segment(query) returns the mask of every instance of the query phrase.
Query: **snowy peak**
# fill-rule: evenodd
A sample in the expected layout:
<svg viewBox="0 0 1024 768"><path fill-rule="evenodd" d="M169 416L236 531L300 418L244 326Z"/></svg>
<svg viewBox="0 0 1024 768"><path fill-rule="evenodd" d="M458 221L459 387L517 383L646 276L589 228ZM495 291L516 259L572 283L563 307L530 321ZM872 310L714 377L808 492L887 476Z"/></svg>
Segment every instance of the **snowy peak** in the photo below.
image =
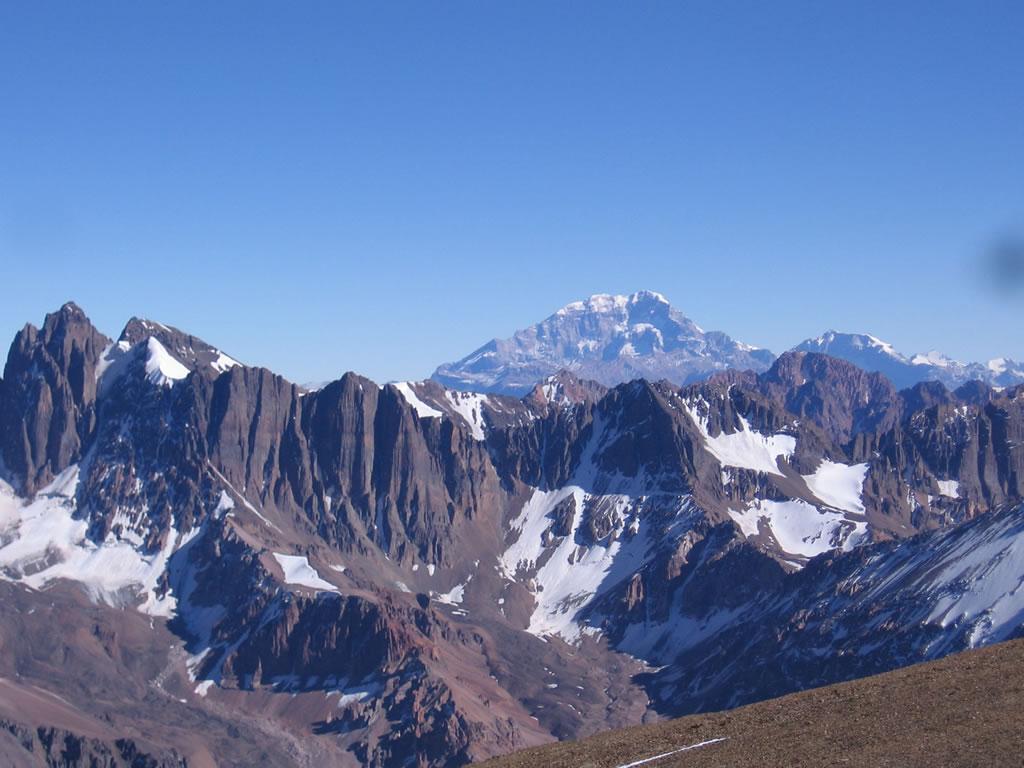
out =
<svg viewBox="0 0 1024 768"><path fill-rule="evenodd" d="M56 312L47 315L44 322L44 327L50 327L65 326L69 324L90 324L90 321L83 309L72 301L68 301Z"/></svg>
<svg viewBox="0 0 1024 768"><path fill-rule="evenodd" d="M796 347L795 351L817 352L843 358L847 355L872 355L881 356L903 362L907 362L907 358L895 350L892 345L870 334L860 333L843 333L833 330L829 330L817 338L806 340Z"/></svg>
<svg viewBox="0 0 1024 768"><path fill-rule="evenodd" d="M938 351L906 355L899 352L890 344L868 334L842 333L831 330L816 338L806 340L793 349L797 351L821 353L849 361L868 371L883 373L899 388L907 388L924 381L940 381L950 389L954 389L970 381L977 380L996 387L1012 386L1024 382L1024 366L1004 358L998 358L986 364L960 362Z"/></svg>
<svg viewBox="0 0 1024 768"><path fill-rule="evenodd" d="M130 369L141 368L146 380L157 387L170 387L193 372L211 379L240 364L213 346L178 329L154 321L133 317L128 322L116 342L110 342L103 351L97 364L95 376L99 387L105 391Z"/></svg>
<svg viewBox="0 0 1024 768"><path fill-rule="evenodd" d="M701 380L716 371L729 368L765 370L775 358L770 352L735 341L722 332L707 332L671 305L664 295L651 291L641 291L628 295L599 294L567 304L538 324L517 332L509 339L490 341L462 359L439 367L432 378L456 389L498 392L520 396L530 392L535 384L562 369L609 387L635 378L666 379L681 384Z"/></svg>
<svg viewBox="0 0 1024 768"><path fill-rule="evenodd" d="M656 292L643 290L629 295L594 294L586 300L572 302L554 313L559 316L586 313L613 313L630 310L638 307L649 310L661 309L667 312L671 307L665 296Z"/></svg>
<svg viewBox="0 0 1024 768"><path fill-rule="evenodd" d="M170 326L143 318L133 317L127 323L119 338L119 342L125 343L130 347L148 339L155 339L169 356L190 371L196 371L202 374L215 376L240 364L239 362L203 340Z"/></svg>
<svg viewBox="0 0 1024 768"><path fill-rule="evenodd" d="M1001 357L990 360L986 365L987 370L991 373L994 378L994 382L999 386L1011 386L1017 383L1024 381L1024 363L1020 363L1010 359Z"/></svg>
<svg viewBox="0 0 1024 768"><path fill-rule="evenodd" d="M575 351L583 358L599 356L607 359L609 350L618 355L635 356L670 349L682 342L703 335L703 330L672 307L663 295L652 291L641 291L628 295L595 294L584 301L571 302L541 323L546 329L568 331L575 322L579 337ZM610 338L602 339L602 330ZM571 354L574 350L570 347L565 351Z"/></svg>
<svg viewBox="0 0 1024 768"><path fill-rule="evenodd" d="M920 354L916 354L910 359L911 364L944 368L956 368L964 364L954 360L946 355L935 350Z"/></svg>

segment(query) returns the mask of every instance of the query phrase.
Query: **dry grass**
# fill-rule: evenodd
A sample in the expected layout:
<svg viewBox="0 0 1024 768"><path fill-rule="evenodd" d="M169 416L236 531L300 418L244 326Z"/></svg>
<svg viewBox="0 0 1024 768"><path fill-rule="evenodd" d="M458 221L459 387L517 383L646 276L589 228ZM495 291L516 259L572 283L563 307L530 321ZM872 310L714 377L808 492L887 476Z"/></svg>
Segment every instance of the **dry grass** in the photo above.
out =
<svg viewBox="0 0 1024 768"><path fill-rule="evenodd" d="M719 713L696 715L661 723L608 732L579 742L567 742L527 750L484 763L489 768L614 768L711 739L725 740L644 763L642 768L752 766L1024 766L1024 640L1017 640L868 678L807 691Z"/></svg>

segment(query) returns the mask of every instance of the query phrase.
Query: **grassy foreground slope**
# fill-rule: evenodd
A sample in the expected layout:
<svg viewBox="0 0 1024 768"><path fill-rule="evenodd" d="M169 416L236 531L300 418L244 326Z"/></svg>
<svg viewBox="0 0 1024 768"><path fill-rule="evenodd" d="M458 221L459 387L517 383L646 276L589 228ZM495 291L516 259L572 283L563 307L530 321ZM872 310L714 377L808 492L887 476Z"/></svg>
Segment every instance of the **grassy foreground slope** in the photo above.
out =
<svg viewBox="0 0 1024 768"><path fill-rule="evenodd" d="M723 712L695 715L655 724L607 732L579 742L566 742L530 749L483 763L489 768L641 768L755 766L1024 766L1024 640L1016 640L875 676L798 693Z"/></svg>

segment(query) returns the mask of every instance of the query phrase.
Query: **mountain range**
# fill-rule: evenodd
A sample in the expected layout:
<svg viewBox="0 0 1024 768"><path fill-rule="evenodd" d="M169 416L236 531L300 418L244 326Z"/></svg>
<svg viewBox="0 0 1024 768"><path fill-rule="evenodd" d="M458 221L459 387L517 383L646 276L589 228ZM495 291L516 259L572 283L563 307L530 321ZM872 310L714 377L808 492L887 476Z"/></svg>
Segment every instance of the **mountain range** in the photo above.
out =
<svg viewBox="0 0 1024 768"><path fill-rule="evenodd" d="M569 304L539 323L517 332L508 340L492 340L460 360L438 367L431 378L449 387L471 391L501 393L522 396L538 381L561 370L610 386L637 378L687 384L708 378L714 372L730 369L765 371L777 358L769 351L736 341L720 331L704 331L657 292L641 291L628 296L600 294ZM891 345L871 335L830 331L797 345L793 350L826 354L852 362L865 370L883 373L900 389L925 381L939 381L952 389L973 380L1004 387L1024 383L1024 365L1002 357L985 363L960 363L936 351L908 356L897 352Z"/></svg>
<svg viewBox="0 0 1024 768"><path fill-rule="evenodd" d="M1007 358L997 358L984 363L962 363L936 351L908 356L896 351L891 345L871 335L843 333L829 331L818 337L806 340L794 348L799 351L822 353L847 360L867 370L883 373L899 388L909 387L921 381L939 381L952 389L971 381L980 381L995 387L1013 386L1024 382L1024 365Z"/></svg>
<svg viewBox="0 0 1024 768"><path fill-rule="evenodd" d="M1024 452L1024 386L919 382L907 388L835 356L800 349L775 357L696 327L654 293L593 298L495 352L479 375L518 392L466 391L435 381L378 384L352 372L312 392L169 325L132 318L116 340L105 336L74 303L15 336L0 381L0 753L13 764L70 750L107 765L286 765L451 766L608 728L743 704L939 657L1024 634ZM534 349L560 365L528 386ZM560 363L572 348L594 355L572 372ZM652 380L640 368L649 357L667 373ZM579 376L592 364L610 378L595 382Z"/></svg>

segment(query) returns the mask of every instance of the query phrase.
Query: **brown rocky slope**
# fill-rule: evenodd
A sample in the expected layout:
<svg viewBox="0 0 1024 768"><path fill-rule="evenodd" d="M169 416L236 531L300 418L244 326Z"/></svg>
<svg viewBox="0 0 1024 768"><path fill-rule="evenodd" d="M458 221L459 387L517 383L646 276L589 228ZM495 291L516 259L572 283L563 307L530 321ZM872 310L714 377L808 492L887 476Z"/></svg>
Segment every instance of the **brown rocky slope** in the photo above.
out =
<svg viewBox="0 0 1024 768"><path fill-rule="evenodd" d="M728 711L689 716L676 720L604 733L585 740L535 748L482 763L489 768L611 768L639 764L653 768L731 768L773 766L1020 766L1024 760L1024 640L1016 640L875 676L801 692Z"/></svg>

